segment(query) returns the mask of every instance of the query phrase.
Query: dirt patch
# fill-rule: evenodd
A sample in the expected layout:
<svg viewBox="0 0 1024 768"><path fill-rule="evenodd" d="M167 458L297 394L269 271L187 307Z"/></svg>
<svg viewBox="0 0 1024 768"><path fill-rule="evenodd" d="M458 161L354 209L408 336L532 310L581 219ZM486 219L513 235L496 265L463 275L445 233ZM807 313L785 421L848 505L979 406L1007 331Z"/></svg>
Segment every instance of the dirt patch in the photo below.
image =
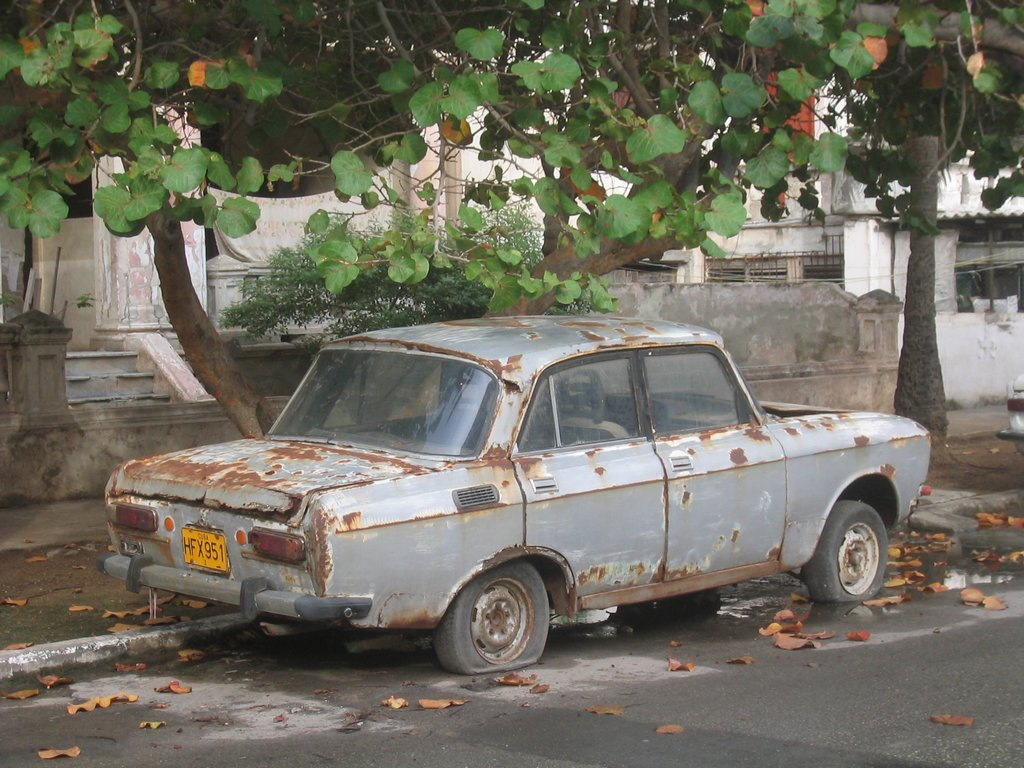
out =
<svg viewBox="0 0 1024 768"><path fill-rule="evenodd" d="M107 542L103 541L27 550L0 552L0 600L27 601L25 605L0 605L0 649L16 643L42 644L75 638L106 634L117 624L142 626L149 617L147 591L136 594L127 591L122 582L100 573L95 566L96 557L107 550ZM238 608L211 605L201 608L190 606L181 599L175 598L158 607L158 617L191 620L229 611L235 612ZM123 617L104 616L104 612L126 612L137 612ZM157 593L160 598L172 597L166 593Z"/></svg>
<svg viewBox="0 0 1024 768"><path fill-rule="evenodd" d="M934 446L928 481L934 488L946 490L970 490L987 493L1024 489L1024 457L1013 444L999 439L991 434L971 437L953 438L948 439L945 446Z"/></svg>

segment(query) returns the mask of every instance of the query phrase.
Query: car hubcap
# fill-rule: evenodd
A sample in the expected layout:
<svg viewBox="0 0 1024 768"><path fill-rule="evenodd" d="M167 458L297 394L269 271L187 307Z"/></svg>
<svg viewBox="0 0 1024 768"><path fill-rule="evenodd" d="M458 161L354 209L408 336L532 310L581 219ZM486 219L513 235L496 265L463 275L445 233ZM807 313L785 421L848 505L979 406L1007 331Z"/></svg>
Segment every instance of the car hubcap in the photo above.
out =
<svg viewBox="0 0 1024 768"><path fill-rule="evenodd" d="M856 595L865 592L874 581L880 561L879 542L874 530L866 524L858 523L847 530L838 552L838 561L840 581L848 593Z"/></svg>
<svg viewBox="0 0 1024 768"><path fill-rule="evenodd" d="M491 584L480 594L474 607L471 634L474 645L482 657L493 663L508 662L520 655L528 642L533 621L533 612L525 589L517 581L502 579Z"/></svg>

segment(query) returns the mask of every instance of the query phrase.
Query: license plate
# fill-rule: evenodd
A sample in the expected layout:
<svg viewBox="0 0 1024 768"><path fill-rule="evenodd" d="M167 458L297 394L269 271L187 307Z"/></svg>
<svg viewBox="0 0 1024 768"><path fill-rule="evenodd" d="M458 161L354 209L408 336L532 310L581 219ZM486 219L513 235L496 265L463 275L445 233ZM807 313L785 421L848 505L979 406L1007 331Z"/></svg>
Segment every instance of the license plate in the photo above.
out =
<svg viewBox="0 0 1024 768"><path fill-rule="evenodd" d="M226 539L223 534L211 531L191 528L182 528L182 546L185 563L220 572L227 572L229 568L226 545Z"/></svg>

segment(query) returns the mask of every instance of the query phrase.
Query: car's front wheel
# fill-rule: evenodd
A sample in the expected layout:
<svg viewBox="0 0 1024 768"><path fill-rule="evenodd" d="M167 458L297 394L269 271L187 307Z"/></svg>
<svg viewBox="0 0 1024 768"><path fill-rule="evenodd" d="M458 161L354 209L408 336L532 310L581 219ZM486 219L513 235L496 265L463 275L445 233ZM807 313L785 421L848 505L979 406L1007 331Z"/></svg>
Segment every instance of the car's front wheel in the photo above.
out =
<svg viewBox="0 0 1024 768"><path fill-rule="evenodd" d="M801 576L813 600L823 602L844 602L865 600L873 596L882 586L888 549L888 537L879 515L873 508L861 502L845 500L836 503L827 520L814 555L801 571Z"/></svg>
<svg viewBox="0 0 1024 768"><path fill-rule="evenodd" d="M504 671L520 668L536 662L543 652L548 631L548 599L544 584L536 570L527 562L512 562L483 573L468 584L457 596L434 632L434 649L441 666L452 673L474 674Z"/></svg>

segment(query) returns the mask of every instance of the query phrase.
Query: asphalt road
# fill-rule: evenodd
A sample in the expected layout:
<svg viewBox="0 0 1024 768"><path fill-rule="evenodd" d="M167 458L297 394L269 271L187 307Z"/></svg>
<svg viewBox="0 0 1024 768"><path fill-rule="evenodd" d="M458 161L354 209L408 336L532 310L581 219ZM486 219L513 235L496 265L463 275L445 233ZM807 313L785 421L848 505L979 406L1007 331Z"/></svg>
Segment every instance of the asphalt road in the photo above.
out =
<svg viewBox="0 0 1024 768"><path fill-rule="evenodd" d="M454 678L436 667L426 643L388 640L351 645L353 638L336 632L268 640L244 633L189 664L170 658L144 659L146 671L116 674L108 665L65 671L77 681L23 701L0 701L0 766L39 766L38 749L79 747L73 766L323 766L552 766L864 767L1019 766L1024 745L1024 579L1022 565L1005 562L993 571L962 556L941 567L951 591L930 595L911 589L912 601L889 607L813 607L804 632L834 631L817 649L782 651L758 633L789 600L798 583L783 576L724 590L719 610L680 611L676 605L594 624L554 629L542 664L520 673L548 686L545 693L532 693L530 686L497 685L492 678ZM962 604L958 588L969 583L1006 601L1006 610L990 611ZM66 705L123 691L139 699L70 716ZM973 716L972 726L940 725L929 717L942 714ZM419 699L466 701L446 709L421 709ZM160 693L172 680L192 689L188 694ZM695 665L692 671L668 671L668 658ZM380 706L391 695L411 704L398 710ZM659 734L657 727L682 725L683 733ZM870 632L865 642L847 640L848 632ZM726 663L743 656L754 657L751 664ZM605 708L614 714L595 714L587 708ZM164 723L155 731L140 724Z"/></svg>

